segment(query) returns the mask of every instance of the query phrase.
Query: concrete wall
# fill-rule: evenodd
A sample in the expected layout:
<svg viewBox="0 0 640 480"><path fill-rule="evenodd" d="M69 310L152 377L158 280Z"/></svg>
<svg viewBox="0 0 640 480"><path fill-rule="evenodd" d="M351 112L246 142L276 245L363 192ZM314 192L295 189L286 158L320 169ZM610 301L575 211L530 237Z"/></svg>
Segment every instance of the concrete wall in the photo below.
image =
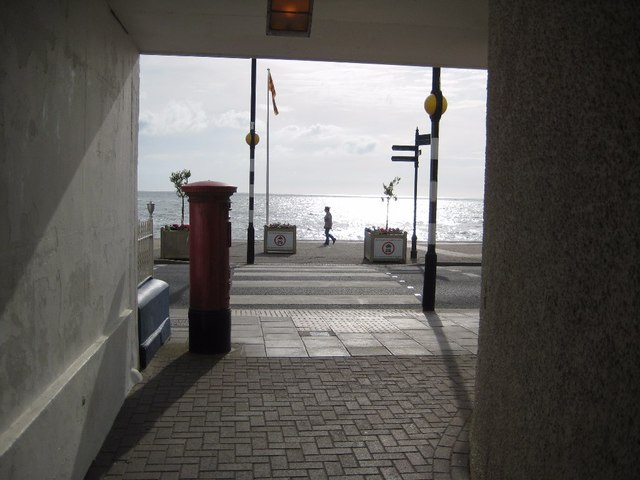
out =
<svg viewBox="0 0 640 480"><path fill-rule="evenodd" d="M2 52L0 59L0 211L2 222L0 239L0 478L82 478L135 379L137 362L136 313L135 213L137 117L139 74L137 52L103 0L72 0L60 1L14 0L3 3L0 29Z"/></svg>
<svg viewBox="0 0 640 480"><path fill-rule="evenodd" d="M617 479L637 477L640 454L640 93L639 3L630 1L567 1L561 2L490 0L487 151L482 303L475 407L472 431L472 474L475 479Z"/></svg>

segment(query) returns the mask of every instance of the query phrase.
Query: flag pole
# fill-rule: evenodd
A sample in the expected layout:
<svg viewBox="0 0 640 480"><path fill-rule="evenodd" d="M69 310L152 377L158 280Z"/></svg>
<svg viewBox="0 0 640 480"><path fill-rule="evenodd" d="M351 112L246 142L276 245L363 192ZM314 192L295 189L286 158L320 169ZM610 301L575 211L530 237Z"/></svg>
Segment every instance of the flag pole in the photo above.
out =
<svg viewBox="0 0 640 480"><path fill-rule="evenodd" d="M270 161L269 154L270 130L269 124L270 118L269 95L269 91L271 94L271 99L273 106L274 114L278 115L278 110L275 101L276 92L272 77L271 76L270 69L267 69L267 124L266 169L266 216L267 226L269 223L269 162Z"/></svg>
<svg viewBox="0 0 640 480"><path fill-rule="evenodd" d="M267 112L266 135L266 203L265 207L266 213L266 225L269 225L269 185L270 181L269 176L269 142L270 134L269 121L270 117L269 96L270 89L269 85L269 81L270 69L267 69L268 73L267 82L267 93L266 104Z"/></svg>

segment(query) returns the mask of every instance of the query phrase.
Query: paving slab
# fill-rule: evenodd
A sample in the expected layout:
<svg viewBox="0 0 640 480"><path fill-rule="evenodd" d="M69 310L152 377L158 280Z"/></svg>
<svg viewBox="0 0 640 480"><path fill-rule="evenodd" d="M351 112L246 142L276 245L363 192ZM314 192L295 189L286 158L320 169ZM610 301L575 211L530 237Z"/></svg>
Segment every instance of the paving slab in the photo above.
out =
<svg viewBox="0 0 640 480"><path fill-rule="evenodd" d="M237 311L232 309L232 350L234 355L249 355L253 352L260 357L264 355L282 357L289 351L295 356L323 356L347 355L352 351L361 356L365 350L361 348L375 348L376 354L409 355L467 355L477 353L477 325L479 321L479 310L460 311L462 310L442 311L436 315L410 310L342 310L338 309L304 310L293 309L277 310L245 310ZM182 339L187 339L188 311L184 309L171 309L170 315L173 331ZM247 349L246 345L265 345L266 351L258 348Z"/></svg>

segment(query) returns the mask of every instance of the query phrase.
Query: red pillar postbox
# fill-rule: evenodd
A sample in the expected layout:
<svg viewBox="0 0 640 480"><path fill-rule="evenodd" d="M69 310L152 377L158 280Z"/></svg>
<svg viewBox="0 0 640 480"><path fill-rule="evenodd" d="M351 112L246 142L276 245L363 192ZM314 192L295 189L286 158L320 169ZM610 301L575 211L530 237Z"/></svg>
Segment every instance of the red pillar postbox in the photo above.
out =
<svg viewBox="0 0 640 480"><path fill-rule="evenodd" d="M189 200L190 227L189 242L190 268L190 303L188 315L189 321L189 350L194 353L216 354L229 352L231 347L230 275L229 252L231 241L231 226L229 218L230 198L236 191L237 187L214 181L203 181L189 184L182 187Z"/></svg>

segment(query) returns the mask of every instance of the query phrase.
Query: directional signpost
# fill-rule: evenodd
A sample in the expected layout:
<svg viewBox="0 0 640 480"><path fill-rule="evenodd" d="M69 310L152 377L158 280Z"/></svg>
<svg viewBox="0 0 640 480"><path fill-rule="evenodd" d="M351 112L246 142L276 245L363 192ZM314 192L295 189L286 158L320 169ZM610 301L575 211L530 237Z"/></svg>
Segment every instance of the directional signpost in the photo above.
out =
<svg viewBox="0 0 640 480"><path fill-rule="evenodd" d="M409 151L413 152L413 156L392 156L391 161L399 161L414 162L414 204L413 227L412 243L410 257L412 259L417 259L417 246L416 223L417 201L417 193L419 158L421 151L419 147L423 145L429 145L431 137L430 134L424 134L420 135L418 128L416 128L414 145L393 145L391 150L398 151Z"/></svg>

